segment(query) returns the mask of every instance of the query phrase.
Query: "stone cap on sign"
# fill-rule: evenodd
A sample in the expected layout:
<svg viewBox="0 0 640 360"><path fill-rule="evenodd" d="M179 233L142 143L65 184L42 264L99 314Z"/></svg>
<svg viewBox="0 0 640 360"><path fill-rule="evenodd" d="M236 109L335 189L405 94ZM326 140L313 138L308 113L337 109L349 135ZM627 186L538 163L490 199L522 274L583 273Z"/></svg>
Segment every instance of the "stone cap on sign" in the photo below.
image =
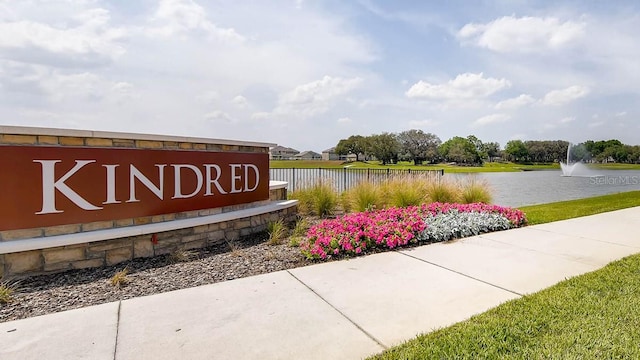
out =
<svg viewBox="0 0 640 360"><path fill-rule="evenodd" d="M165 135L129 133L83 130L52 128L13 126L2 125L0 128L0 134L31 135L60 136L67 136L91 138L112 138L132 140L166 141L196 143L229 145L234 145L256 147L276 147L275 143L269 143L222 139L215 139Z"/></svg>

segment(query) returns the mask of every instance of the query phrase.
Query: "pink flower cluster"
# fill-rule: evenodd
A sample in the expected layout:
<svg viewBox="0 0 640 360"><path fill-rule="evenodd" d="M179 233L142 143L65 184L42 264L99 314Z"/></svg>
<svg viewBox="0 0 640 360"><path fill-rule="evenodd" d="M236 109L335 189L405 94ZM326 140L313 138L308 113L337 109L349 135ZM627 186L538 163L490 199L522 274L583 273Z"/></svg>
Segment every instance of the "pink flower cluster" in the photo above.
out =
<svg viewBox="0 0 640 360"><path fill-rule="evenodd" d="M358 255L371 248L386 248L391 249L417 242L416 236L428 226L425 220L426 215L435 215L455 210L459 212L490 212L497 213L507 218L516 227L526 224L525 215L520 210L492 205L478 203L472 204L431 203L420 206L413 206L405 208L388 208L380 210L348 214L338 218L325 220L309 229L306 240L301 243L301 250L308 258L317 259L325 259L330 256L343 255Z"/></svg>

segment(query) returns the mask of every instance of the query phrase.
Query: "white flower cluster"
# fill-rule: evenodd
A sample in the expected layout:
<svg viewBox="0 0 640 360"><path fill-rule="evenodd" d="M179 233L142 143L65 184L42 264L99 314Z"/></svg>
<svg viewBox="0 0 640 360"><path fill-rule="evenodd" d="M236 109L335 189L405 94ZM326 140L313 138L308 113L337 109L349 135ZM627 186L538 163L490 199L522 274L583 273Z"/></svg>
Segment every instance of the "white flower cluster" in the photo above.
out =
<svg viewBox="0 0 640 360"><path fill-rule="evenodd" d="M451 239L467 237L489 232L509 229L514 227L507 218L497 213L475 212L460 212L457 210L451 210L447 212L434 215L430 215L425 218L427 226L425 230L418 234L417 239L421 242L437 242L446 241Z"/></svg>

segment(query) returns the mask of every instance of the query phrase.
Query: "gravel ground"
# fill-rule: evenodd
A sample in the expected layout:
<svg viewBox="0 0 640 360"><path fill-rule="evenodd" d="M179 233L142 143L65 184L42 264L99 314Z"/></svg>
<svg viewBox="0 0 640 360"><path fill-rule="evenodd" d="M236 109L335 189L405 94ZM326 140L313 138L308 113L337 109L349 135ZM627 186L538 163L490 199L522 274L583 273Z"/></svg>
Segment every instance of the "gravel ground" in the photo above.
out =
<svg viewBox="0 0 640 360"><path fill-rule="evenodd" d="M305 259L298 247L291 247L287 244L279 245L269 245L265 243L267 235L261 234L232 244L171 255L139 259L109 267L69 271L62 273L39 276L21 280L16 285L17 289L12 296L13 300L6 304L0 304L0 322L4 322L142 296L225 281L250 276L308 265L314 262ZM110 280L115 273L127 267L129 283L119 288L111 284Z"/></svg>

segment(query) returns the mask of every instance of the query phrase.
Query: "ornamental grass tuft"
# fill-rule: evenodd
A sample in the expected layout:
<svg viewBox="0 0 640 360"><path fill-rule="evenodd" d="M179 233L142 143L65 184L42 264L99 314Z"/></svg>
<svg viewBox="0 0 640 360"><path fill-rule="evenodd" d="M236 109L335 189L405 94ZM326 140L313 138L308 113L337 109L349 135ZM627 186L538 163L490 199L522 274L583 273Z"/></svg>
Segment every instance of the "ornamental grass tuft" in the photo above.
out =
<svg viewBox="0 0 640 360"><path fill-rule="evenodd" d="M277 245L281 244L285 237L287 232L287 228L282 219L278 219L277 221L269 222L267 225L267 229L269 237L267 243L270 245Z"/></svg>
<svg viewBox="0 0 640 360"><path fill-rule="evenodd" d="M402 176L390 180L384 185L386 204L389 207L399 207L416 206L428 202L428 196L427 189L430 183L430 181L426 179L406 176Z"/></svg>
<svg viewBox="0 0 640 360"><path fill-rule="evenodd" d="M489 183L485 180L479 179L474 176L470 176L467 180L462 182L460 186L461 188L461 194L460 198L461 202L466 204L473 203L484 203L486 204L491 203L492 198Z"/></svg>
<svg viewBox="0 0 640 360"><path fill-rule="evenodd" d="M329 181L318 180L315 184L297 190L291 194L290 198L299 200L299 211L304 214L311 215L316 215L322 217L333 214L338 204L338 195L332 186Z"/></svg>
<svg viewBox="0 0 640 360"><path fill-rule="evenodd" d="M18 282L2 281L0 283L0 304L6 304L13 301L14 299L14 295L17 290Z"/></svg>
<svg viewBox="0 0 640 360"><path fill-rule="evenodd" d="M366 181L362 181L352 188L343 193L347 206L344 208L346 212L354 211L361 212L377 207L383 207L383 197L380 190L380 186Z"/></svg>
<svg viewBox="0 0 640 360"><path fill-rule="evenodd" d="M430 202L447 203L456 203L460 201L460 194L461 192L459 184L453 181L448 180L444 179L437 179L437 180L430 182L426 190L428 194Z"/></svg>

